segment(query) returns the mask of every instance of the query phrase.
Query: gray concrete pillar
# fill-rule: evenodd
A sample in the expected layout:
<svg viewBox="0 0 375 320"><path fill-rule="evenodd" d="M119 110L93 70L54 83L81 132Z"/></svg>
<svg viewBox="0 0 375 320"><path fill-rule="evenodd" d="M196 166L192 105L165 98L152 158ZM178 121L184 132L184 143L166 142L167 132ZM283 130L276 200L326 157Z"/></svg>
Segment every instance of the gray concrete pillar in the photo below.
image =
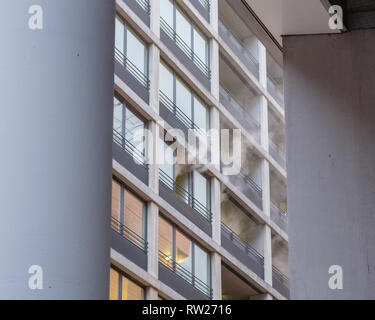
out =
<svg viewBox="0 0 375 320"><path fill-rule="evenodd" d="M337 35L322 35L292 36L284 38L286 89L286 113L289 229L291 292L291 297L295 299L375 299L375 195L375 86L375 30L361 30Z"/></svg>
<svg viewBox="0 0 375 320"><path fill-rule="evenodd" d="M0 57L0 85L1 89L0 144L1 148L0 171L0 299L107 299L109 288L109 249L111 174L111 160L113 92L114 0L68 0L60 1L38 0L2 0L0 14L0 37L3 41Z"/></svg>

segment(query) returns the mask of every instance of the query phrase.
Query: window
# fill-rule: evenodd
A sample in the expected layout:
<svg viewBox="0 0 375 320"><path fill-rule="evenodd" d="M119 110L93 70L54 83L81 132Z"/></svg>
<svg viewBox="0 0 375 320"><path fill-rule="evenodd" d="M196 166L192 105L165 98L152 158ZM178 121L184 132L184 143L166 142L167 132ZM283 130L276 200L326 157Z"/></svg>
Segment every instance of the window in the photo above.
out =
<svg viewBox="0 0 375 320"><path fill-rule="evenodd" d="M160 63L160 88L161 102L172 111L176 113L176 117L184 123L189 129L202 129L204 132L209 130L209 111L207 107L191 88L190 89L180 77L168 66L162 61ZM180 110L176 112L174 111L175 105Z"/></svg>
<svg viewBox="0 0 375 320"><path fill-rule="evenodd" d="M148 85L147 81L148 67L148 53L147 44L123 21L121 17L116 16L115 27L115 38L116 58L121 61L130 73L132 73L144 86Z"/></svg>
<svg viewBox="0 0 375 320"><path fill-rule="evenodd" d="M146 229L146 203L130 191L115 178L112 181L112 227L118 232L119 232L126 238L143 249L145 249Z"/></svg>
<svg viewBox="0 0 375 320"><path fill-rule="evenodd" d="M164 265L171 269L187 281L195 286L206 294L209 295L211 285L210 280L211 275L210 262L210 254L207 252L169 222L159 215L159 252L162 252L159 256L159 261Z"/></svg>
<svg viewBox="0 0 375 320"><path fill-rule="evenodd" d="M161 27L176 43L180 48L189 58L193 60L200 70L208 76L209 76L209 68L207 67L209 64L209 51L208 38L203 33L185 13L174 1L168 0L161 0Z"/></svg>
<svg viewBox="0 0 375 320"><path fill-rule="evenodd" d="M110 271L110 300L145 300L145 292L144 287L141 286L134 281L130 279L124 275L115 268L111 266Z"/></svg>
<svg viewBox="0 0 375 320"><path fill-rule="evenodd" d="M146 150L145 133L146 126L144 121L133 111L127 107L125 103L120 102L115 96L114 99L114 110L113 127L115 134L117 138L125 141L119 141L124 148L133 155L133 150L136 149L136 153L133 158L139 162L144 163Z"/></svg>

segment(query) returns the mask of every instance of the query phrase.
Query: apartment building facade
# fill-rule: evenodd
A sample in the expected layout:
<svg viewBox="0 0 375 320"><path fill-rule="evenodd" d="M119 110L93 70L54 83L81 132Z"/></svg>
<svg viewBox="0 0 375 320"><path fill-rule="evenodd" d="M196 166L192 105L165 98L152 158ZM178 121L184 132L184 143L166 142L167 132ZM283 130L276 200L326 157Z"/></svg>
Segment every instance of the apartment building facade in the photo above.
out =
<svg viewBox="0 0 375 320"><path fill-rule="evenodd" d="M283 85L282 60L265 46L264 31L245 0L116 0L113 142L110 278L110 299L289 299L288 260L288 246ZM229 175L225 173L226 162L222 159L218 164L173 164L176 154L171 145L187 153L189 130L212 130L233 132L240 128L242 162L239 174ZM170 160L162 163L157 158L161 156ZM185 135L176 136L176 128ZM233 151L233 141L228 148Z"/></svg>

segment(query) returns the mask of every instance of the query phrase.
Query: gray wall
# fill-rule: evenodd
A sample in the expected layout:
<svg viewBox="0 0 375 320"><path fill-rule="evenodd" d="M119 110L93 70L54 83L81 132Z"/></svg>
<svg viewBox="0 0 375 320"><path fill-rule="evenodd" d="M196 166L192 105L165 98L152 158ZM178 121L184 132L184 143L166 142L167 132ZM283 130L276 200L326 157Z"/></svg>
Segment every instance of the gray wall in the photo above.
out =
<svg viewBox="0 0 375 320"><path fill-rule="evenodd" d="M0 299L16 298L21 299L103 299L108 297L110 201L111 167L113 82L114 0L31 0L2 0L0 14L0 88L1 92L0 129ZM34 4L41 5L44 11L44 30L29 30L29 7ZM43 290L30 290L28 284L31 275L27 271L31 265L40 265L43 269Z"/></svg>
<svg viewBox="0 0 375 320"><path fill-rule="evenodd" d="M375 298L375 116L375 30L363 30L339 35L324 35L292 36L284 38L285 60L288 193L288 212L290 216L289 234L292 298L298 299L307 298L337 299L352 298ZM343 269L343 290L330 290L328 286L328 268L332 265L340 265Z"/></svg>

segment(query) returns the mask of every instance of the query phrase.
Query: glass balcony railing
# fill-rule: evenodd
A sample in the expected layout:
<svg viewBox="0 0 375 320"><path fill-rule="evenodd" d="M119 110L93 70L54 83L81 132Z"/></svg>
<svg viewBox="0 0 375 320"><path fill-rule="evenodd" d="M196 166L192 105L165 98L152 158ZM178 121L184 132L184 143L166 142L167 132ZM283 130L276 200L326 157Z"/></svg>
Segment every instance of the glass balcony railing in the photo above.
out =
<svg viewBox="0 0 375 320"><path fill-rule="evenodd" d="M284 168L286 167L286 159L285 152L278 147L276 143L275 143L271 140L269 140L269 151L271 156Z"/></svg>
<svg viewBox="0 0 375 320"><path fill-rule="evenodd" d="M137 80L145 89L149 90L150 85L150 81L146 75L135 65L117 48L115 48L115 59Z"/></svg>
<svg viewBox="0 0 375 320"><path fill-rule="evenodd" d="M255 138L260 143L260 125L258 121L244 108L238 103L222 85L220 85L220 101L223 105L240 123L245 130L255 137Z"/></svg>
<svg viewBox="0 0 375 320"><path fill-rule="evenodd" d="M176 32L161 16L160 20L160 24L161 28L167 35L180 49L198 68L209 80L211 77L211 73L210 69L206 64L206 63L199 58L199 57L190 47Z"/></svg>
<svg viewBox="0 0 375 320"><path fill-rule="evenodd" d="M150 15L151 11L150 1L148 0L135 0L142 8L146 13Z"/></svg>
<svg viewBox="0 0 375 320"><path fill-rule="evenodd" d="M219 33L221 37L227 44L235 53L248 68L253 75L259 80L259 63L250 51L250 50L246 48L238 38L225 26L223 22L219 20Z"/></svg>
<svg viewBox="0 0 375 320"><path fill-rule="evenodd" d="M229 246L225 241L222 241L222 245L231 253L244 263L257 274L262 278L264 277L264 257L255 249L250 245L246 243L232 230L227 225L222 222L221 225L222 237L229 240L232 245L233 246Z"/></svg>
<svg viewBox="0 0 375 320"><path fill-rule="evenodd" d="M267 78L267 87L268 91L270 94L283 109L284 107L284 95L282 87L283 87L282 83L277 81L270 75L268 75Z"/></svg>
<svg viewBox="0 0 375 320"><path fill-rule="evenodd" d="M282 209L273 202L271 201L270 209L271 216L271 220L277 224L280 228L286 232L288 231L288 221L287 212L282 210Z"/></svg>
<svg viewBox="0 0 375 320"><path fill-rule="evenodd" d="M210 211L205 204L203 204L198 200L184 188L177 183L167 174L163 170L159 169L159 179L162 184L177 195L175 197L179 197L181 201L185 203L192 208L205 219L211 223L212 216Z"/></svg>
<svg viewBox="0 0 375 320"><path fill-rule="evenodd" d="M111 225L112 229L131 242L144 251L147 252L147 248L148 244L146 240L142 238L142 237L132 230L113 217L112 217L111 221Z"/></svg>
<svg viewBox="0 0 375 320"><path fill-rule="evenodd" d="M272 279L273 287L285 297L289 299L290 297L290 290L289 279L279 270L274 266L272 268Z"/></svg>
<svg viewBox="0 0 375 320"><path fill-rule="evenodd" d="M198 290L211 299L212 297L212 290L210 286L203 281L196 277L193 273L182 266L171 257L167 255L161 251L159 251L159 262L171 271L183 279L188 283Z"/></svg>

